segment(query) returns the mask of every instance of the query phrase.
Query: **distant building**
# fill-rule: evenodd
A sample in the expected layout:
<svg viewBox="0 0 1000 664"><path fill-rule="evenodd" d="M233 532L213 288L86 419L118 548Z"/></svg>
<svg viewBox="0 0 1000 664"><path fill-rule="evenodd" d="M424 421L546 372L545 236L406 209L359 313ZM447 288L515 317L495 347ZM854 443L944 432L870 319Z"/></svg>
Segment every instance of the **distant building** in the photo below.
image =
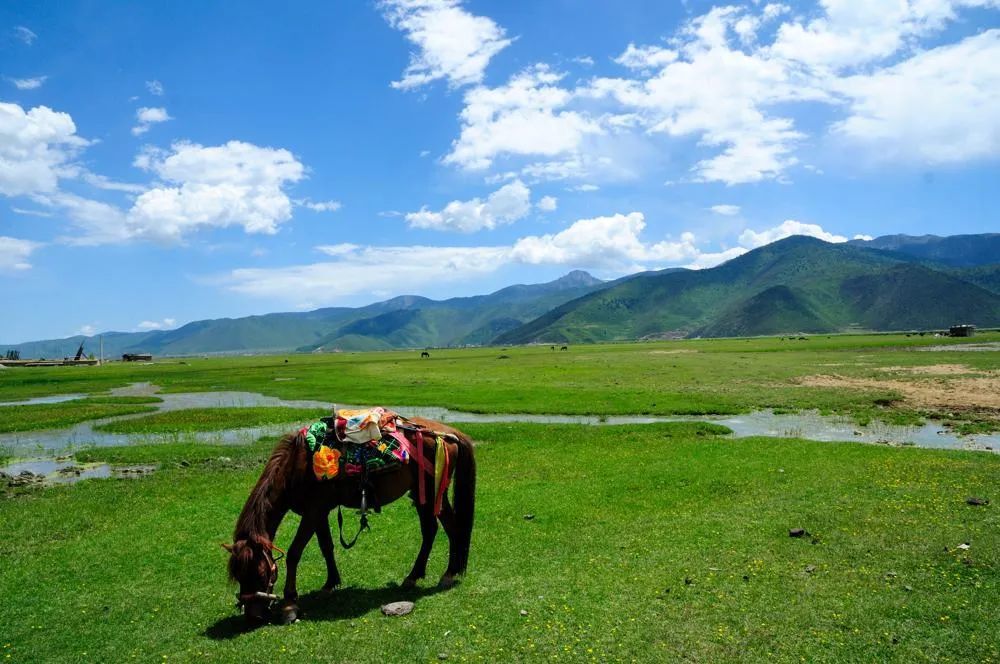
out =
<svg viewBox="0 0 1000 664"><path fill-rule="evenodd" d="M126 353L122 355L122 361L128 362L145 361L152 361L152 354L148 353Z"/></svg>
<svg viewBox="0 0 1000 664"><path fill-rule="evenodd" d="M951 326L949 332L950 336L955 337L970 337L974 336L976 327L974 325L965 324L959 325Z"/></svg>

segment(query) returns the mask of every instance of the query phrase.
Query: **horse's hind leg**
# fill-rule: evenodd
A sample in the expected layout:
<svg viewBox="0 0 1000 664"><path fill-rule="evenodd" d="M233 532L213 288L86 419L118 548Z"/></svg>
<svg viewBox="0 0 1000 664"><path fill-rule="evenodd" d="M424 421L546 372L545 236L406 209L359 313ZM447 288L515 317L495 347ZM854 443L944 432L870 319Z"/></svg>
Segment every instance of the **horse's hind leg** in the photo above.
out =
<svg viewBox="0 0 1000 664"><path fill-rule="evenodd" d="M418 581L426 576L426 565L438 528L438 522L433 512L435 508L429 500L427 504L415 506L419 517L422 537L422 544L416 560L411 571L403 583L403 587L414 587Z"/></svg>
<svg viewBox="0 0 1000 664"><path fill-rule="evenodd" d="M298 596L296 584L297 567L306 544L312 537L316 528L315 515L307 513L303 515L297 531L287 553L286 566L286 577L282 607L282 620L286 625L298 619L298 609L297 602Z"/></svg>
<svg viewBox="0 0 1000 664"><path fill-rule="evenodd" d="M449 560L447 568L439 583L441 587L448 588L455 585L457 576L462 573L457 529L454 510L446 495L442 503L442 509L439 518L449 540Z"/></svg>
<svg viewBox="0 0 1000 664"><path fill-rule="evenodd" d="M327 565L327 579L322 589L324 591L331 591L336 587L341 585L342 581L336 564L334 552L335 548L332 538L329 522L329 514L325 513L322 517L316 527L316 535L318 543Z"/></svg>

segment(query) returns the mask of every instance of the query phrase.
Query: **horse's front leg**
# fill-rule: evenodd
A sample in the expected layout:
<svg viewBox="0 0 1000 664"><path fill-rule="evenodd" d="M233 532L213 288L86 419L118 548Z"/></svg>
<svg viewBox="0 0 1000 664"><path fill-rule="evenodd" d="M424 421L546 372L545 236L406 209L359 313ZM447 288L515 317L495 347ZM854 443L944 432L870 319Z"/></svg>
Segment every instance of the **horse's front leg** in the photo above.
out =
<svg viewBox="0 0 1000 664"><path fill-rule="evenodd" d="M332 538L329 521L329 514L325 513L317 519L316 530L316 535L318 543L327 565L327 579L322 590L328 592L341 585L341 578L336 564L334 552L335 548Z"/></svg>
<svg viewBox="0 0 1000 664"><path fill-rule="evenodd" d="M284 589L284 597L282 605L282 620L283 624L289 624L298 619L297 593L296 582L297 567L304 549L316 530L316 522L313 514L307 512L302 518L297 531L287 552L286 565L286 579Z"/></svg>

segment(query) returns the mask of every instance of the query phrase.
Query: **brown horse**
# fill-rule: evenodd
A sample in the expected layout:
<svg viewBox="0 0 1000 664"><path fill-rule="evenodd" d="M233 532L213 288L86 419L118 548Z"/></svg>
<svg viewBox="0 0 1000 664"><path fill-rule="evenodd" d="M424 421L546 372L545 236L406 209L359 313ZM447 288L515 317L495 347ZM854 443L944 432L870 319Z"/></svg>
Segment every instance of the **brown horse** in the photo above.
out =
<svg viewBox="0 0 1000 664"><path fill-rule="evenodd" d="M238 598L250 623L266 622L271 602L277 598L272 593L278 574L274 542L278 527L289 509L303 517L286 556L287 570L282 605L283 623L294 622L298 616L296 577L297 566L307 542L315 535L327 565L327 578L322 590L331 591L342 582L334 558L334 546L329 523L329 511L338 506L359 508L361 499L361 481L356 476L319 481L313 472L310 451L299 434L287 434L276 446L236 522L233 545L222 545L231 553L228 564L229 576L240 585ZM460 431L441 423L413 417L410 422L430 431L452 434L439 443L448 446L454 489L454 508L445 495L438 517L434 513L434 477L425 471L428 498L422 505L416 495L421 469L416 461L370 476L369 504L386 505L410 492L420 520L422 543L413 567L403 582L404 587L412 587L425 576L427 562L440 521L449 539L448 566L440 581L441 586L449 588L467 567L473 523L476 471L472 440ZM434 437L430 435L424 453L433 469Z"/></svg>

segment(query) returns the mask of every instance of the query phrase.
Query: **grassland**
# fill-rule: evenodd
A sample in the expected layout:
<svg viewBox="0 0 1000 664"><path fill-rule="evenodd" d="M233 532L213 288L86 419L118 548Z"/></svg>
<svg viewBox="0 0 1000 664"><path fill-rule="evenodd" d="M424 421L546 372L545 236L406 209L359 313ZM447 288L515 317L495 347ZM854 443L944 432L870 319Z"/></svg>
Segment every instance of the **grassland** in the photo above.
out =
<svg viewBox="0 0 1000 664"><path fill-rule="evenodd" d="M115 433L138 433L142 434L211 431L285 423L310 422L330 413L325 409L277 407L229 407L225 408L195 408L164 412L133 419L116 421L96 426L97 430Z"/></svg>
<svg viewBox="0 0 1000 664"><path fill-rule="evenodd" d="M157 409L149 404L161 401L155 397L93 397L52 404L37 404L13 406L6 406L0 409L0 433L61 428L85 421L115 416L151 412Z"/></svg>
<svg viewBox="0 0 1000 664"><path fill-rule="evenodd" d="M1000 371L1000 360L994 352L914 352L920 346L1000 341L1000 333L993 332L966 341L902 335L816 336L804 340L775 338L707 340L573 346L565 352L543 347L527 347L432 350L430 359L421 359L418 352L239 357L177 360L144 366L117 363L95 368L43 368L2 372L0 376L0 401L57 393L100 393L138 381L152 381L166 392L229 390L250 391L290 399L319 399L342 403L377 403L401 406L434 405L469 411L586 414L730 414L764 408L792 411L811 408L866 417L879 416L889 406L895 410L932 413L949 409L906 402L894 384L856 388L803 385L802 378L817 374L832 374L861 379L885 379L884 368L960 363L971 372ZM897 378L917 383L951 378L910 373Z"/></svg>
<svg viewBox="0 0 1000 664"><path fill-rule="evenodd" d="M430 586L411 594L387 585L403 577L418 546L418 526L409 504L388 505L356 549L336 554L347 586L330 597L304 595L305 620L288 628L272 626L244 634L231 606L234 589L225 582L223 543L271 445L241 447L178 444L92 450L81 458L127 463L160 463L161 470L144 480L95 480L0 499L5 536L0 542L3 652L9 661L430 661L447 652L450 661L747 661L997 661L1000 657L1000 519L994 506L969 507L966 496L991 494L1000 483L1000 458L991 455L770 439L734 440L716 437L704 424L592 428L573 426L479 425L466 427L480 443L477 523L469 576L455 589L442 593ZM322 585L323 565L315 547L309 548L299 575L303 593ZM404 618L383 618L378 606L399 599L416 600L416 611ZM442 538L431 560L431 574L442 572L446 548ZM288 545L295 518L280 530L279 545ZM806 528L810 536L790 539L788 530Z"/></svg>
<svg viewBox="0 0 1000 664"><path fill-rule="evenodd" d="M0 496L0 594L0 659L7 661L437 661L550 661L1000 661L1000 518L996 510L1000 455L758 438L733 440L715 425L687 423L624 427L463 425L476 439L479 470L477 521L469 577L452 591L403 591L390 585L405 576L418 545L419 526L406 500L387 507L355 550L336 554L347 586L330 597L303 595L303 622L245 633L232 605L235 590L225 579L224 543L274 441L241 446L172 442L77 451L77 461L158 465L159 471L140 480L89 480L73 486L9 490ZM423 361L417 352L175 360L144 367L114 364L102 367L11 370L0 374L0 401L57 393L91 393L91 398L57 405L4 407L8 421L40 421L38 414L91 417L97 408L148 408L105 393L111 388L148 380L167 392L233 390L348 403L431 405L491 412L606 414L730 413L767 407L783 410L813 408L908 423L934 414L973 431L993 429L999 411L990 405L1000 366L996 352L916 352L913 348L943 340L899 335L665 342L577 347L435 350ZM125 433L202 431L315 418L321 411L282 407L169 411L113 424ZM306 552L298 583L303 594L322 585L324 570L315 545ZM389 620L378 606L399 599L416 600L415 612ZM443 534L431 561L432 576L443 571L446 552ZM291 516L279 533L278 545L288 545L297 520ZM967 505L970 495L993 500L989 506ZM791 527L809 530L805 538L789 538ZM999 341L992 333L970 342Z"/></svg>

